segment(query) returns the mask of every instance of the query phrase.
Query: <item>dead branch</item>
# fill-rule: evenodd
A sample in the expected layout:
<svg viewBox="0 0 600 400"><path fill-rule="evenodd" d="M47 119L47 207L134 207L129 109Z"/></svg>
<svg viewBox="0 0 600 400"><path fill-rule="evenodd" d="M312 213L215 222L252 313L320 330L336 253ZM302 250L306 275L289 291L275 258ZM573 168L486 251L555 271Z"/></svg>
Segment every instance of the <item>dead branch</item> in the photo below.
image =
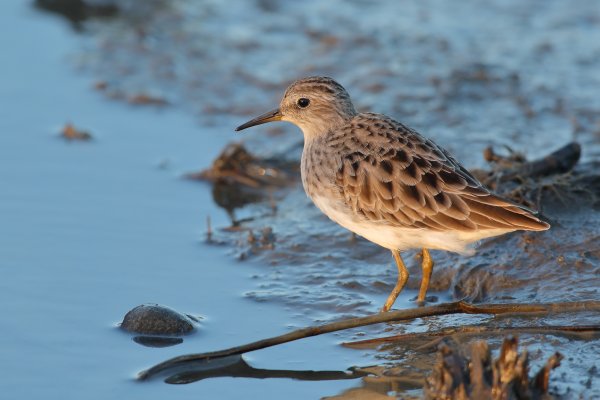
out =
<svg viewBox="0 0 600 400"><path fill-rule="evenodd" d="M581 147L577 142L572 142L542 158L528 162L516 163L517 165L502 171L496 179L499 182L505 182L517 179L522 180L526 178L538 178L544 176L556 174L562 174L571 170L578 163L581 153ZM487 152L493 153L492 149L486 149ZM484 154L485 157L491 157Z"/></svg>
<svg viewBox="0 0 600 400"><path fill-rule="evenodd" d="M178 367L190 362L205 361L212 359L250 352L305 338L332 332L380 323L404 321L433 316L453 314L490 314L494 315L505 314L540 314L591 311L600 311L600 301L566 302L560 303L518 304L490 304L474 305L461 301L460 301L413 309L392 311L358 318L353 318L317 326L313 326L296 330L285 334L222 350L204 353L184 355L172 358L156 365L147 370L140 372L137 379L142 380L150 378L168 369Z"/></svg>

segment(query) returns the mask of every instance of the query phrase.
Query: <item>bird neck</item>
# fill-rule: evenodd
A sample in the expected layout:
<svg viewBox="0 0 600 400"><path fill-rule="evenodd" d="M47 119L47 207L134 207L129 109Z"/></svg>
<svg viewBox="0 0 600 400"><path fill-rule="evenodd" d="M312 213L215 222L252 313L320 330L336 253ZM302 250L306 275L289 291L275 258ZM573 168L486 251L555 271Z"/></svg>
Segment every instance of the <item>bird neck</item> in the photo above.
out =
<svg viewBox="0 0 600 400"><path fill-rule="evenodd" d="M302 121L298 126L302 131L304 136L305 142L310 141L327 134L332 131L336 130L343 126L353 118L355 114L346 113L342 114L336 114L329 114L326 118L321 118L314 120Z"/></svg>

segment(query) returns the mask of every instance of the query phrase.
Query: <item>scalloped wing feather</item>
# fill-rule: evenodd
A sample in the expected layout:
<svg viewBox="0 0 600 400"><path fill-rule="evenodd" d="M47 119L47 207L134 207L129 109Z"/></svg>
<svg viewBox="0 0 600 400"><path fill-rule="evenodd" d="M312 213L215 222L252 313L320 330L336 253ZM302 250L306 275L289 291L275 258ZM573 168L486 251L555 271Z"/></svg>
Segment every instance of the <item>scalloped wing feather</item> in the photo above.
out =
<svg viewBox="0 0 600 400"><path fill-rule="evenodd" d="M336 133L354 139L344 142L345 148L338 153L342 158L335 179L344 200L354 213L367 220L383 222L392 226L443 231L454 230L464 232L481 231L547 230L549 225L539 219L529 210L491 193L449 154L430 140L424 138L416 132L385 116L376 114L359 114L346 126Z"/></svg>

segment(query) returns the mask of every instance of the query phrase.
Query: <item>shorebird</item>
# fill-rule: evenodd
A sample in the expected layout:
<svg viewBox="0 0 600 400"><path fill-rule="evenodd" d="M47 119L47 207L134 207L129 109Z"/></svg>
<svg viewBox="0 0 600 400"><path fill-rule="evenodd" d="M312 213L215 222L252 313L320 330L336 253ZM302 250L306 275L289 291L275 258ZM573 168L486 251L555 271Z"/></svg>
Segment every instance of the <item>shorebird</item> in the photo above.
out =
<svg viewBox="0 0 600 400"><path fill-rule="evenodd" d="M288 121L299 127L304 134L304 146L301 161L301 176L304 189L317 207L332 220L347 229L391 251L398 269L398 280L381 311L389 311L410 276L399 252L409 249L422 249L422 279L417 300L420 304L424 303L434 264L428 249L467 253L472 252L470 244L480 240L518 230L533 231L547 230L550 226L524 207L491 192L445 150L414 130L383 114L356 112L349 94L340 84L328 77L308 77L294 82L287 88L278 108L261 115L239 126L236 131L273 121Z"/></svg>

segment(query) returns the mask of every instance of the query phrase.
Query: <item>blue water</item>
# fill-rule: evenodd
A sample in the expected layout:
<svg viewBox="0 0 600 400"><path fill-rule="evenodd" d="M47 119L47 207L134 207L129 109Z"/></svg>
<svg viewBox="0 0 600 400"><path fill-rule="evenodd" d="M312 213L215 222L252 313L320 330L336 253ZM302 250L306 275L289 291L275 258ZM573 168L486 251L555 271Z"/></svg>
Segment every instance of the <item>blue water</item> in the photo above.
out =
<svg viewBox="0 0 600 400"><path fill-rule="evenodd" d="M93 399L120 398L171 399L198 398L314 398L326 394L335 395L356 382L310 382L221 378L183 386L167 385L159 381L140 383L133 380L137 372L167 358L184 353L214 350L286 332L291 321L281 307L246 300L242 294L251 287L252 264L235 262L222 248L203 245L206 216L212 217L213 226L227 226L227 215L213 204L209 187L180 179L182 173L208 165L224 145L234 137L232 126L199 127L191 116L172 108L160 112L152 108L136 108L104 99L93 90L89 77L76 73L67 59L79 40L64 20L36 12L28 2L4 1L0 3L0 45L2 49L0 101L0 314L0 393L2 398ZM198 333L186 338L183 345L163 349L145 348L115 327L129 309L146 302L157 302L204 318ZM345 369L355 363L355 353L339 348L332 337L323 337L250 355L248 361L260 368L293 369ZM91 132L95 138L89 142L66 142L57 135L67 121Z"/></svg>

